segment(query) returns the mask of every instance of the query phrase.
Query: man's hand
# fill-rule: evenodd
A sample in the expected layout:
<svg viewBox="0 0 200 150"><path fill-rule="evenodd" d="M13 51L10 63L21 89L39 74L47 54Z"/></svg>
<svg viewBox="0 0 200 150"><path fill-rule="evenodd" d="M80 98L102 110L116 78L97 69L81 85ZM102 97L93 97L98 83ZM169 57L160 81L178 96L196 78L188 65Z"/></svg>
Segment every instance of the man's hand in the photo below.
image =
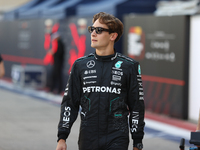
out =
<svg viewBox="0 0 200 150"><path fill-rule="evenodd" d="M141 150L135 147L133 147L133 150Z"/></svg>
<svg viewBox="0 0 200 150"><path fill-rule="evenodd" d="M67 150L67 146L65 140L61 139L58 141L58 142L56 150Z"/></svg>

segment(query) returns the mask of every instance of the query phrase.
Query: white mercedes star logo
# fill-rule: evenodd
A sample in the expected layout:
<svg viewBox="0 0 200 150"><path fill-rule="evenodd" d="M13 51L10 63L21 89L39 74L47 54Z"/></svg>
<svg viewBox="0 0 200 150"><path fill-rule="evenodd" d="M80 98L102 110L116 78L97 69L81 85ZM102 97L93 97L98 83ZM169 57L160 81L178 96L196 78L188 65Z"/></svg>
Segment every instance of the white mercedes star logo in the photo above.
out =
<svg viewBox="0 0 200 150"><path fill-rule="evenodd" d="M95 65L95 61L93 60L91 60L87 62L87 67L89 68L93 68Z"/></svg>

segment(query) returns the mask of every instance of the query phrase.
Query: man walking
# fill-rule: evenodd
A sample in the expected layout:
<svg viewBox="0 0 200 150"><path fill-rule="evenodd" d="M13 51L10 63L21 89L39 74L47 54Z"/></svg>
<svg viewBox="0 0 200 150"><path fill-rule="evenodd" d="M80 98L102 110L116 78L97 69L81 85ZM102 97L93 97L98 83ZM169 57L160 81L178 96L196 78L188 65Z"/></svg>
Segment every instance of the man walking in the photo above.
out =
<svg viewBox="0 0 200 150"><path fill-rule="evenodd" d="M121 21L112 15L101 12L93 16L93 25L88 27L88 31L91 33L91 47L95 48L95 53L89 55L76 60L72 68L71 72L63 98L61 108L60 121L58 127L58 141L57 150L65 150L67 147L66 142L72 126L77 117L80 105L81 107L81 124L78 144L79 146L79 150L128 150L129 138L129 125L133 141L133 150L140 150L143 148L142 141L144 134L144 104L143 91L140 66L139 63L134 60L116 52L113 44L119 40L123 32L123 25Z"/></svg>

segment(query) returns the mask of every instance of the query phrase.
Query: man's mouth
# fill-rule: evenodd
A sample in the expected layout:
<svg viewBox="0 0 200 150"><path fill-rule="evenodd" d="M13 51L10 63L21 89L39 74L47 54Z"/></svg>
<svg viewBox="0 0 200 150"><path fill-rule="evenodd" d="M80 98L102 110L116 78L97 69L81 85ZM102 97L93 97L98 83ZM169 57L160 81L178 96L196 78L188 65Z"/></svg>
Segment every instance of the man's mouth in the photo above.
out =
<svg viewBox="0 0 200 150"><path fill-rule="evenodd" d="M92 42L96 42L97 40L92 39Z"/></svg>

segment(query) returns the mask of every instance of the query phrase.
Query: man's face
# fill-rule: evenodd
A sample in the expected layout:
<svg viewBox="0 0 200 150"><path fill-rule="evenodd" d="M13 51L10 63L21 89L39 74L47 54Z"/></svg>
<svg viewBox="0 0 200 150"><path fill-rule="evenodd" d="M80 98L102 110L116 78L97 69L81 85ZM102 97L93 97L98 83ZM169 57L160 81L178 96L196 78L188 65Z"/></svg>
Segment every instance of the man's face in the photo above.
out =
<svg viewBox="0 0 200 150"><path fill-rule="evenodd" d="M92 47L99 50L106 50L106 49L110 43L111 42L110 39L111 34L109 34L109 32L104 31L100 34L97 34L95 30L91 33L91 47ZM99 20L96 20L93 25L93 27L101 27L107 29L108 29L107 25L100 23Z"/></svg>

